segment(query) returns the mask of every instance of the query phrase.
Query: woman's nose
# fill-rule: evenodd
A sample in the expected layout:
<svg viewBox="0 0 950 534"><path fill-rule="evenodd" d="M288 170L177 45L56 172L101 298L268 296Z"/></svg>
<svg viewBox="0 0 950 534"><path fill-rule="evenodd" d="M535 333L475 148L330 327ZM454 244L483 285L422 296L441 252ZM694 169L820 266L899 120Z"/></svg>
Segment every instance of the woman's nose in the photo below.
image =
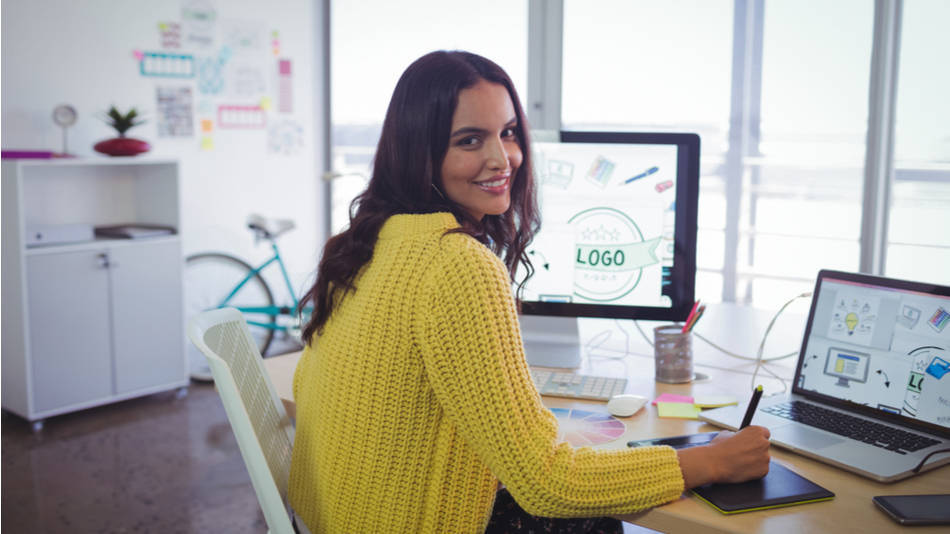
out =
<svg viewBox="0 0 950 534"><path fill-rule="evenodd" d="M509 158L508 149L503 139L495 138L488 148L488 165L490 169L497 170L507 169L509 165Z"/></svg>

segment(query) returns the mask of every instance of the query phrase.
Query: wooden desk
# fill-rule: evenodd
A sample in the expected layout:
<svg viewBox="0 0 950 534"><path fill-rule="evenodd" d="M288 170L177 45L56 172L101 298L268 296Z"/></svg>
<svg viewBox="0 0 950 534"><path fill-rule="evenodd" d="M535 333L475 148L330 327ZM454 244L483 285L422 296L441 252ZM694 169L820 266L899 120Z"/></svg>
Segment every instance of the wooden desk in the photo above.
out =
<svg viewBox="0 0 950 534"><path fill-rule="evenodd" d="M876 495L950 493L950 468L945 467L893 484L879 483L774 447L771 451L774 459L836 494L832 501L726 516L687 493L678 500L643 513L621 516L623 520L667 533L810 533L814 532L863 533L909 532L890 519L872 503L871 497ZM731 370L698 367L697 371L709 374L709 379L683 385L660 384L654 381L652 358L629 356L623 359L595 358L584 359L583 372L608 375L625 374L629 377L627 392L653 397L666 392L685 395L700 394L720 394L743 395L750 390L750 375ZM648 405L634 416L622 419L628 428L623 437L597 448L623 448L629 440L669 436L717 430L713 426L697 421L657 418L655 407ZM265 359L265 365L279 395L293 417L292 376L300 353ZM601 411L604 404L545 396L545 404L550 407L573 407ZM946 532L946 527L914 527L913 533ZM768 389L778 383L762 378Z"/></svg>

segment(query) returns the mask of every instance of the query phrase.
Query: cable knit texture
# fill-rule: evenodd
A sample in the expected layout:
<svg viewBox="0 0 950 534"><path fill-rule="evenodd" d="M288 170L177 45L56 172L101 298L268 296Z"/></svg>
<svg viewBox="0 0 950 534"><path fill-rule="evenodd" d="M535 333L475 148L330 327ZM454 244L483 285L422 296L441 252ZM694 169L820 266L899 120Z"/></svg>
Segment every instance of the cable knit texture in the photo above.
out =
<svg viewBox="0 0 950 534"><path fill-rule="evenodd" d="M516 308L506 267L489 249L468 235L444 232L459 225L451 214L393 215L382 227L372 258L355 279L356 291L347 295L302 357L294 375L297 425L290 479L291 504L313 533L412 532L482 532L488 523L499 480L530 514L555 517L588 517L633 512L673 500L683 491L684 485L675 451L667 446L609 451L577 448L556 440L557 421L541 402L525 362Z"/></svg>

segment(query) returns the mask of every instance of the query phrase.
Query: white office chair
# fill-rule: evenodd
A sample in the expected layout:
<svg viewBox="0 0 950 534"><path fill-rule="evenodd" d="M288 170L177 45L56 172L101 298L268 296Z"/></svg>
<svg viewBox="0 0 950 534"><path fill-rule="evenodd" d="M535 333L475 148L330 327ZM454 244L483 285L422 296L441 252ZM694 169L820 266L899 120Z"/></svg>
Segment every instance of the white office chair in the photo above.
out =
<svg viewBox="0 0 950 534"><path fill-rule="evenodd" d="M294 430L288 416L267 375L260 354L241 313L231 307L208 311L193 317L188 324L188 335L194 345L207 357L214 380L246 466L270 532L274 534L294 534L287 495Z"/></svg>

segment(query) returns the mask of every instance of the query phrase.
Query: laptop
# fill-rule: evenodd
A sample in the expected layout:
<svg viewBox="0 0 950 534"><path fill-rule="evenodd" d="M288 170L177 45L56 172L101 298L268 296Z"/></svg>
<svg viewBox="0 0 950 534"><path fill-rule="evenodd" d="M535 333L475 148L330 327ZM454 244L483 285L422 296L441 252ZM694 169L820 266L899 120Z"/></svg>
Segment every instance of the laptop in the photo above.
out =
<svg viewBox="0 0 950 534"><path fill-rule="evenodd" d="M894 482L924 471L950 463L950 287L850 273L822 270L818 275L791 392L762 399L752 421L770 429L773 444L881 482ZM734 430L739 426L747 406L742 405L703 411L699 418L712 424Z"/></svg>

